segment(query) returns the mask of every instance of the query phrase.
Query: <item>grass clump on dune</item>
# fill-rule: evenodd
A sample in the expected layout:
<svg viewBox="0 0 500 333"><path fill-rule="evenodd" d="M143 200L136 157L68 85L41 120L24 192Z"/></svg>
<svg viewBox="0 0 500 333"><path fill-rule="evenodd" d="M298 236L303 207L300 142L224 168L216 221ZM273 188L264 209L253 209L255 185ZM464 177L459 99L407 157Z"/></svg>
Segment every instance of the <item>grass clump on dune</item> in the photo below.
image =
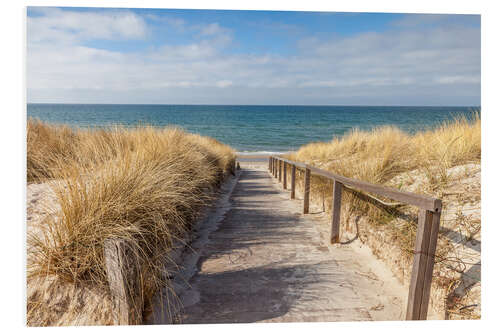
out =
<svg viewBox="0 0 500 333"><path fill-rule="evenodd" d="M436 129L420 132L414 135L410 135L395 127L386 126L369 131L354 130L343 137L335 138L330 142L313 143L303 146L290 157L295 160L310 163L341 175L380 184L384 184L398 174L421 168L437 171L461 164L480 161L481 153L481 123L478 113L472 119L461 117L449 122L444 123Z"/></svg>
<svg viewBox="0 0 500 333"><path fill-rule="evenodd" d="M477 298L458 306L451 304L462 296L455 298L454 289L459 285L465 286L463 272L468 269L480 267L479 254L467 254L467 248L475 248L480 229L480 180L477 176L481 159L481 116L477 113L470 117L463 116L442 124L436 128L411 135L393 127L383 127L367 131L354 130L344 136L328 142L313 143L303 146L296 153L289 155L289 159L307 163L340 175L410 192L423 194L443 199L443 212L441 218L441 232L437 250L432 294L435 298L436 308L449 314L453 307L468 309L469 302L478 303ZM418 208L404 205L399 208L382 207L365 201L356 192L346 188L342 196L342 231L356 231L355 237L369 244L374 253L388 263L402 282L408 283L411 270ZM331 213L332 182L321 177L311 176L311 196L313 203L323 206L323 210ZM300 194L303 189L303 171L296 178ZM478 318L479 313L465 314L459 311L461 318ZM467 225L463 223L462 211L468 212ZM465 231L465 239L455 239ZM379 198L387 202L388 198ZM469 289L475 285L469 283ZM445 304L445 309L440 308Z"/></svg>
<svg viewBox="0 0 500 333"><path fill-rule="evenodd" d="M395 127L383 127L367 131L354 130L343 137L335 138L330 142L311 143L302 147L295 153L288 156L291 160L304 162L340 175L390 187L440 198L449 180L449 168L470 164L479 164L481 159L481 117L477 113L468 118L464 116L442 124L437 128L411 135L402 131ZM349 220L348 216L361 214L376 224L387 224L396 217L397 212L384 211L359 198L350 191L346 191L342 200L345 220ZM331 211L331 195L332 181L313 175L311 179L311 191L313 198L320 198L325 210ZM414 225L403 225L397 232L397 237L404 248L411 254L415 233ZM297 185L303 189L302 172L299 172ZM415 213L415 207L407 206L405 213Z"/></svg>
<svg viewBox="0 0 500 333"><path fill-rule="evenodd" d="M127 240L141 265L140 272L143 282L144 297L147 301L161 288L166 287L164 267L164 255L174 242L190 229L203 207L212 199L214 190L226 174L231 172L235 157L232 149L213 139L187 133L178 129L157 129L150 127L128 129L117 127L110 129L71 129L67 127L48 125L31 119L28 123L28 182L39 182L50 180L56 208L46 217L38 231L28 235L28 288L37 289L29 281L57 277L57 281L96 288L105 291L107 282L103 254L103 244L106 239L115 238ZM28 292L28 322L37 325L52 325L55 320L43 317L52 309L42 301L42 292ZM96 324L109 324L109 318L96 319Z"/></svg>

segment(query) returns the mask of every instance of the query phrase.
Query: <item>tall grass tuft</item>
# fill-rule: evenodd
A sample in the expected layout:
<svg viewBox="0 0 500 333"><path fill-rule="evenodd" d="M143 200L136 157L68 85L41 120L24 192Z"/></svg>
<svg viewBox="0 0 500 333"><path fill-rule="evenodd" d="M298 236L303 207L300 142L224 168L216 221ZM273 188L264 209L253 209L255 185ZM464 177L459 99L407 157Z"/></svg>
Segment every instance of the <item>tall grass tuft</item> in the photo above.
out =
<svg viewBox="0 0 500 333"><path fill-rule="evenodd" d="M442 124L436 128L410 135L393 126L376 128L371 131L354 130L342 137L333 139L329 142L312 143L302 147L295 153L291 154L288 158L313 165L340 175L400 189L403 183L394 183L394 179L401 175L410 177L411 172L415 171L427 179L412 187L410 191L440 197L440 190L447 185L449 168L470 163L479 163L481 158L481 120L478 112L471 117L462 116ZM358 215L366 216L376 225L396 218L347 192L342 200L344 208L348 210L347 216ZM331 210L331 181L314 176L311 181L312 198L321 198L325 210ZM414 233L413 227L401 233L398 229L397 235L405 248L411 249ZM299 188L303 187L301 175L296 183Z"/></svg>
<svg viewBox="0 0 500 333"><path fill-rule="evenodd" d="M470 117L462 116L442 124L436 128L410 135L394 127L383 127L367 131L354 130L342 137L333 139L329 142L312 143L304 146L287 158L319 167L340 175L412 192L426 194L443 200L443 214L441 220L443 230L450 230L459 236L464 228L459 215L462 208L471 210L478 205L469 206L465 204L480 201L480 194L477 190L477 184L460 186L460 177L468 177L468 168L475 168L481 161L481 115L477 113ZM403 206L398 208L384 209L361 198L353 191L346 188L342 196L342 231L356 232L354 237L368 243L374 253L385 261L403 282L409 283L416 231L418 209L412 206ZM460 276L454 266L467 267L464 262L470 262L469 255L458 251L456 241L440 234L436 256L432 297L435 297L436 308L443 306L452 293L453 286L460 285ZM325 211L331 212L332 192L332 182L322 177L311 176L311 200ZM481 221L471 215L468 226L474 236L479 233ZM299 171L297 178L298 195L303 191L303 172ZM391 201L386 198L380 198L384 201ZM444 311L450 310L448 304Z"/></svg>
<svg viewBox="0 0 500 333"><path fill-rule="evenodd" d="M166 286L164 267L165 254L172 244L191 228L202 208L212 200L214 191L225 175L230 172L235 158L232 149L213 139L187 133L178 129L157 129L150 127L127 129L120 127L109 129L71 129L67 127L48 125L31 119L28 123L28 181L33 182L42 182L50 179L57 209L44 220L39 232L28 235L28 281L52 276L74 285L90 285L105 291L107 282L103 254L103 242L109 238L120 238L128 241L141 265L141 273L145 298L150 299L155 292ZM42 324L37 316L42 318L42 308L38 297L33 296L28 302L28 323ZM38 288L28 283L28 288Z"/></svg>
<svg viewBox="0 0 500 333"><path fill-rule="evenodd" d="M411 135L391 126L382 127L367 131L354 130L342 137L336 138L329 142L312 143L302 147L289 157L295 160L310 163L338 174L379 184L384 184L398 174L422 168L430 170L429 175L457 165L480 161L481 155L481 122L479 113L475 113L472 117L461 116L451 121L443 123L437 128Z"/></svg>

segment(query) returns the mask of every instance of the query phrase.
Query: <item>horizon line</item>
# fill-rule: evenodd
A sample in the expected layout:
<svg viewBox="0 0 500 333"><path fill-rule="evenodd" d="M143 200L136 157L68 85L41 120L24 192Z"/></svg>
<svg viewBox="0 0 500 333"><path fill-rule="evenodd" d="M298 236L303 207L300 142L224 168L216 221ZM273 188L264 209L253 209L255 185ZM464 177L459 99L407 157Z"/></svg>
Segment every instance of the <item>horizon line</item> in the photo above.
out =
<svg viewBox="0 0 500 333"><path fill-rule="evenodd" d="M186 104L178 103L86 103L64 102L26 102L27 105L32 104L47 104L70 105L159 105L157 106L166 105L174 105L197 106L340 106L363 107L472 107L481 107L481 105L413 105L398 105L356 104L215 104L193 103L184 103Z"/></svg>

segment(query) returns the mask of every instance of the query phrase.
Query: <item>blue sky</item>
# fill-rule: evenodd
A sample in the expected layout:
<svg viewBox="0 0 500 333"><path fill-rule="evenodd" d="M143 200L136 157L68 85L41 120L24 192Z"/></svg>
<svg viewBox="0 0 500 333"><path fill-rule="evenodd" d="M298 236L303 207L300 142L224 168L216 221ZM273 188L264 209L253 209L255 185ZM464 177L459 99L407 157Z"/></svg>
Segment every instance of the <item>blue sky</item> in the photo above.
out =
<svg viewBox="0 0 500 333"><path fill-rule="evenodd" d="M399 105L480 105L480 17L476 15L457 15L252 11L81 8L29 7L27 22L27 72L28 102L103 103L244 104Z"/></svg>

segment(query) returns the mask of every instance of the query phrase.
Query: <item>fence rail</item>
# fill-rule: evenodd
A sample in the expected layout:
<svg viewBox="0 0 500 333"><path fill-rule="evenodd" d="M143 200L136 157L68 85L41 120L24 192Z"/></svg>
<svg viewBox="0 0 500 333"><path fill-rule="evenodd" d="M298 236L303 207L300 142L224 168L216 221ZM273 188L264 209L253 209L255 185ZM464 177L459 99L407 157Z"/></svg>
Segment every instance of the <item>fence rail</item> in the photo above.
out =
<svg viewBox="0 0 500 333"><path fill-rule="evenodd" d="M269 170L273 176L283 183L283 188L287 189L287 166L291 166L291 199L295 199L295 174L297 168L304 170L304 193L303 210L304 214L309 213L310 189L310 180L311 174L333 180L332 199L331 243L338 243L340 238L340 218L342 194L344 187L359 190L386 197L396 201L419 207L418 223L412 271L410 283L406 317L407 320L425 320L427 316L435 256L442 204L440 199L413 193L398 190L342 176L299 162L293 161L276 156L269 156Z"/></svg>

